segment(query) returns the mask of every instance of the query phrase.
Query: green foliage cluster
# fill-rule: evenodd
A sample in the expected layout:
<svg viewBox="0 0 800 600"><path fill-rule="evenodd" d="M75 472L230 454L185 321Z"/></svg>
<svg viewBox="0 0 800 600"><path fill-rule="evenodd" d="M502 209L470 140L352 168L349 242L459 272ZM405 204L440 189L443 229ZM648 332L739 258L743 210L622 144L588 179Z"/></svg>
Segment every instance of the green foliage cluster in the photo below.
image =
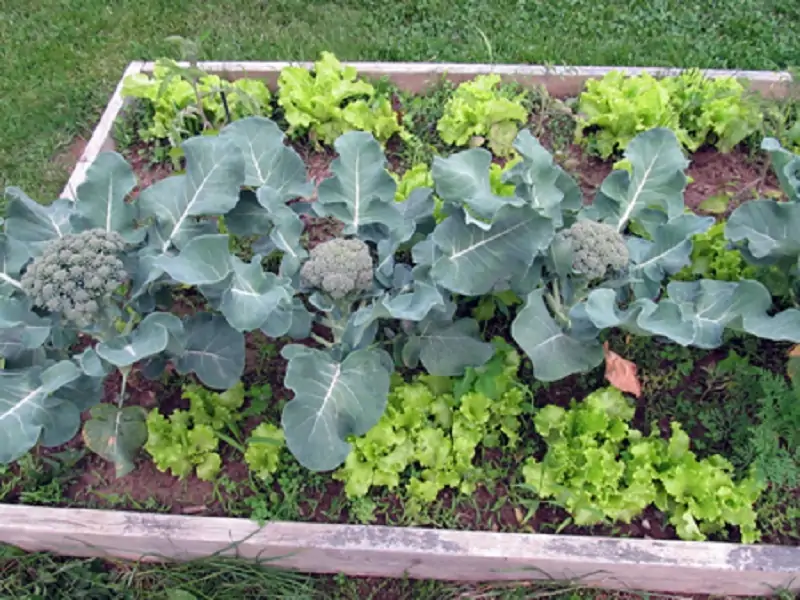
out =
<svg viewBox="0 0 800 600"><path fill-rule="evenodd" d="M258 425L252 432L247 442L247 446L244 456L245 461L251 473L263 481L269 482L280 467L282 454L285 448L285 436L281 428L273 424L264 422Z"/></svg>
<svg viewBox="0 0 800 600"><path fill-rule="evenodd" d="M737 281L756 277L757 269L747 263L739 250L731 247L725 236L725 222L718 222L706 231L693 236L692 243L691 263L673 276L674 279L686 281L703 278L725 281Z"/></svg>
<svg viewBox="0 0 800 600"><path fill-rule="evenodd" d="M711 374L716 387L724 392L717 415L710 414L701 420L706 430L704 436L716 443L730 447L730 460L738 470L743 471L752 468L764 483L775 486L785 486L792 489L800 485L800 396L797 389L788 383L785 377L753 364L732 350L725 359L716 364ZM789 358L790 375L793 367L798 358ZM731 411L738 413L732 419Z"/></svg>
<svg viewBox="0 0 800 600"><path fill-rule="evenodd" d="M272 112L270 91L262 80L245 78L230 82L216 75L206 74L198 69L184 69L171 59L159 59L155 64L152 77L143 73L129 75L123 82L122 96L143 99L152 114L151 123L139 132L141 139L147 141L167 139L172 147L177 147L185 139L203 132L209 126L213 129L219 129L228 121L256 115L269 116ZM223 103L222 93L226 97Z"/></svg>
<svg viewBox="0 0 800 600"><path fill-rule="evenodd" d="M422 163L417 163L408 169L400 176L393 172L391 173L397 184L395 195L396 202L403 202L408 199L412 192L416 189L426 187L433 188L434 184L433 179L429 165Z"/></svg>
<svg viewBox="0 0 800 600"><path fill-rule="evenodd" d="M658 427L654 425L652 435L646 436L629 425L635 410L619 390L608 388L596 391L566 410L553 404L540 410L534 420L536 430L546 441L548 448L542 462L530 458L522 469L525 482L543 498L551 498L568 509L577 524L587 525L600 522L607 518L628 522L651 504L666 514L682 540L701 540L729 525L738 525L744 543L757 541L756 514L752 508L764 487L754 474L734 483L732 464L718 454L700 461L689 447L689 437L677 422L673 422L670 440L660 438Z"/></svg>
<svg viewBox="0 0 800 600"><path fill-rule="evenodd" d="M322 52L319 60L315 62L313 72L301 67L287 67L282 70L278 82L278 103L284 111L285 118L290 127L286 133L290 136L308 133L312 140L329 146L343 133L353 130L371 132L379 142L385 142L395 134L405 135L389 98L378 94L372 84L358 78L355 67L345 67L329 52Z"/></svg>
<svg viewBox="0 0 800 600"><path fill-rule="evenodd" d="M403 488L413 502L432 503L440 491L447 487L455 488L466 494L472 493L483 474L481 467L473 465L478 446L512 449L519 443L519 417L523 413L526 393L517 378L520 356L506 343L496 340L498 351L489 363L480 368L472 369L461 379L420 375L409 383L395 376L386 412L377 425L364 436L350 439L354 448L334 477L345 482L345 492L350 499L366 496L372 487Z"/></svg>
<svg viewBox="0 0 800 600"><path fill-rule="evenodd" d="M157 468L163 472L169 471L174 475L182 479L194 472L200 480L212 480L220 470L222 462L218 449L221 433L241 419L240 409L244 403L245 393L244 385L240 382L232 388L221 393L211 391L201 386L192 384L184 387L182 397L190 402L189 410L177 409L167 417L154 408L147 416L148 439L144 448L152 457Z"/></svg>
<svg viewBox="0 0 800 600"><path fill-rule="evenodd" d="M757 280L765 286L776 300L783 304L791 303L792 297L792 278L785 270L777 266L758 266L748 262L740 250L733 246L725 236L726 223L722 221L715 224L706 231L694 235L692 239L691 263L672 276L672 279L680 281L694 281L700 279L737 282L743 280Z"/></svg>
<svg viewBox="0 0 800 600"><path fill-rule="evenodd" d="M616 70L597 80L589 80L579 99L576 138L605 159L624 149L637 134L656 127L670 128L685 148L693 152L708 141L721 151L727 152L754 132L761 124L761 113L757 103L746 96L744 87L733 78L707 78L698 70L688 70L679 75L657 79L646 73L630 77Z"/></svg>
<svg viewBox="0 0 800 600"><path fill-rule="evenodd" d="M513 142L521 125L527 121L528 111L525 106L526 93L518 91L511 86L501 85L500 75L482 75L459 86L446 104L442 118L438 121L437 126L441 139L447 144L456 146L483 145L484 140L495 155L508 157L513 151Z"/></svg>

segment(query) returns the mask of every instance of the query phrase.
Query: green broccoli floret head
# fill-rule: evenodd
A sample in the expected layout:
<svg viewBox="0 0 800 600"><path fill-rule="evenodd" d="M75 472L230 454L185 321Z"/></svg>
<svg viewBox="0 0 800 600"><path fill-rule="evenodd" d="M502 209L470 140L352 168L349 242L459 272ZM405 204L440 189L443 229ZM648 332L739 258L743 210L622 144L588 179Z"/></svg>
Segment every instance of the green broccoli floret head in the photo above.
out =
<svg viewBox="0 0 800 600"><path fill-rule="evenodd" d="M309 259L303 266L300 272L302 278L309 286L317 288L335 299L341 299L368 290L371 286L373 278L373 263L368 246L359 239L334 238L317 246L311 250Z"/></svg>
<svg viewBox="0 0 800 600"><path fill-rule="evenodd" d="M575 223L569 228L560 232L559 236L569 242L572 250L573 258L573 270L591 281L604 278L614 271L621 271L627 267L630 257L624 238L613 226L590 220L582 220Z"/></svg>
<svg viewBox="0 0 800 600"><path fill-rule="evenodd" d="M101 229L92 229L79 233L69 234L48 243L42 254L29 265L21 279L23 291L32 299L34 305L54 313L60 313L64 318L80 328L86 328L95 322L103 304L108 298L128 277L119 255L125 248L125 242L119 234Z"/></svg>

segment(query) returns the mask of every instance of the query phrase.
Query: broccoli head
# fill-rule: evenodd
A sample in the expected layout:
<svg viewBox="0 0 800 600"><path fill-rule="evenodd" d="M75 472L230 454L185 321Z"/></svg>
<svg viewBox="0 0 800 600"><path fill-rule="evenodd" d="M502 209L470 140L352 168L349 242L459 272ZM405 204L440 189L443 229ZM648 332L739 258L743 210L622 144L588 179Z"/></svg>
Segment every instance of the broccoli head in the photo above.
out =
<svg viewBox="0 0 800 600"><path fill-rule="evenodd" d="M44 249L43 254L34 260L27 268L21 279L22 290L32 299L34 305L54 313L60 313L67 320L81 328L89 327L96 319L104 302L128 277L118 254L124 250L125 242L119 234L101 229L92 229L79 233L69 234L50 242Z"/></svg>
<svg viewBox="0 0 800 600"><path fill-rule="evenodd" d="M303 266L300 272L302 278L307 284L324 292L335 299L341 299L347 296L368 290L372 284L373 274L373 263L369 248L365 243L357 239L334 238L317 246L311 250L309 259Z"/></svg>
<svg viewBox="0 0 800 600"><path fill-rule="evenodd" d="M573 270L582 275L589 281L601 279L613 272L623 270L629 264L629 253L624 238L613 226L590 220L582 220L575 223L569 228L560 232L558 236L568 241L571 247L573 256Z"/></svg>

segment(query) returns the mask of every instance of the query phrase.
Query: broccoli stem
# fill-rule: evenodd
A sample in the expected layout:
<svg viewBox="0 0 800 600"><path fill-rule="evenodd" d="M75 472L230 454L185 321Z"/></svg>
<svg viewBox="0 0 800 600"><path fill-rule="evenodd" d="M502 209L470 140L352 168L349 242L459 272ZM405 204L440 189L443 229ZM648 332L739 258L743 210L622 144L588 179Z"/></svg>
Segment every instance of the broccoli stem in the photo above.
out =
<svg viewBox="0 0 800 600"><path fill-rule="evenodd" d="M562 326L570 326L570 320L566 313L561 300L561 295L559 283L557 279L554 279L551 285L553 291L546 291L545 296L545 300L548 306L556 318Z"/></svg>
<svg viewBox="0 0 800 600"><path fill-rule="evenodd" d="M311 331L310 337L315 341L326 348L330 348L334 346L334 343L312 332Z"/></svg>
<svg viewBox="0 0 800 600"><path fill-rule="evenodd" d="M131 366L119 368L122 378L121 385L117 401L118 407L120 409L122 409L124 403L128 377L131 371Z"/></svg>

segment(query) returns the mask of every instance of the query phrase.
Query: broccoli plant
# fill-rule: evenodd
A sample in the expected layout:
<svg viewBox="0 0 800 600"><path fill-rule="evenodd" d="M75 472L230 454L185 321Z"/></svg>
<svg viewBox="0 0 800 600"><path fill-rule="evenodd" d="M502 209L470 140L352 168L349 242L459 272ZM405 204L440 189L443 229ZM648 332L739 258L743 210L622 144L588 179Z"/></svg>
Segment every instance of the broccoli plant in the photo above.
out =
<svg viewBox="0 0 800 600"><path fill-rule="evenodd" d="M116 153L102 153L88 171L85 181L77 188L75 200L60 199L44 207L13 187L7 190L9 205L0 240L0 357L0 462L14 461L35 445L58 446L73 437L80 427L82 411L96 406L83 430L87 446L116 463L120 475L131 469L133 456L146 439L144 413L136 406L125 406L128 377L135 367L151 378L159 376L169 361L180 375L192 373L207 387L224 390L238 383L244 368L244 332L262 327L284 334L298 309L289 280L264 271L258 258L246 264L228 252L228 236L219 234L214 217L225 216L234 227L248 210L254 184L265 197L281 185L274 177L255 180L242 148L251 144L233 128L217 138L196 137L182 145L187 161L185 174L171 176L143 190L134 202L128 199L137 182L130 166ZM171 291L176 286L194 286L206 296L204 309L182 318L171 313ZM116 371L122 382L115 402L97 405L102 399L103 380ZM282 136L272 121L255 121L278 134L270 138L273 160L281 161ZM286 185L285 193L300 195L303 190Z"/></svg>
<svg viewBox="0 0 800 600"><path fill-rule="evenodd" d="M387 161L378 140L366 132L348 132L334 143L338 157L331 166L332 176L319 184L317 200L310 208L319 216L336 218L344 224L343 237L318 245L309 254L300 244L298 217L285 203L257 196L273 215L273 229L259 247L283 249L282 273L296 282L296 293L307 296L309 305L315 309L314 322L319 325L311 334L321 348L292 344L281 350L288 363L284 385L295 392L294 399L287 403L282 418L287 447L303 465L318 471L337 468L350 453L349 435L363 435L379 421L387 404L390 377L396 363L407 365L422 363L429 372L440 375L462 375L468 367L482 365L494 353L491 345L480 340L478 323L470 319L454 319L455 305L450 295L408 264L394 262L399 249L409 250L413 241L425 237L435 224L431 188L417 188L404 203L395 202L397 184L387 170Z"/></svg>
<svg viewBox="0 0 800 600"><path fill-rule="evenodd" d="M578 185L554 162L550 154L526 131L520 132L513 146L522 159L503 175L503 183L515 186L513 195L494 194L490 182L491 155L483 149L473 149L435 160L432 171L436 194L444 201L443 212L448 215L429 236L414 247L415 270L441 289L465 296L481 296L509 289L526 300L512 322L511 335L532 361L535 378L549 381L594 368L604 359L599 337L602 329L619 328L637 335L656 336L687 346L714 348L721 344L725 327L773 339L800 339L796 321L784 329L795 312L770 316L771 297L765 286L753 281L727 282L706 280L665 282L690 262L693 236L708 229L714 220L685 212L683 197L688 163L673 132L659 127L637 135L628 145L625 156L632 169L613 171L603 183L591 206L584 203ZM776 203L774 211L786 210Z"/></svg>

